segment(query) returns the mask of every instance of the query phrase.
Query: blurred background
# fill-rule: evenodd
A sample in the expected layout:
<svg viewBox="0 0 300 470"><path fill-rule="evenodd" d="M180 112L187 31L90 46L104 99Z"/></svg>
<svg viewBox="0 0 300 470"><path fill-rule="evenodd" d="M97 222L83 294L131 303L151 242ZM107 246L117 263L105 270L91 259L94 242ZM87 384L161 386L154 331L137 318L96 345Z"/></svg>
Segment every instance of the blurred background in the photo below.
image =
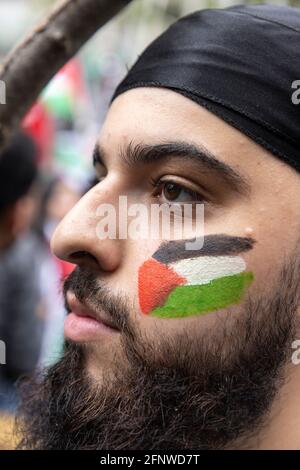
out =
<svg viewBox="0 0 300 470"><path fill-rule="evenodd" d="M60 292L62 279L70 273L74 266L59 261L52 256L49 249L49 240L57 224L88 188L92 177L92 153L96 138L106 113L110 99L116 86L144 48L157 36L179 17L202 8L220 8L238 4L250 4L261 3L256 1L202 0L135 0L121 14L106 25L84 46L79 54L65 66L47 86L24 120L22 129L0 162L0 338L5 344L5 364L0 364L0 447L9 448L14 445L7 432L17 405L16 382L24 374L30 373L35 367L51 364L57 360L62 351L64 310ZM0 61L39 20L45 16L55 2L54 0L0 0ZM274 0L268 3L300 7L300 0Z"/></svg>

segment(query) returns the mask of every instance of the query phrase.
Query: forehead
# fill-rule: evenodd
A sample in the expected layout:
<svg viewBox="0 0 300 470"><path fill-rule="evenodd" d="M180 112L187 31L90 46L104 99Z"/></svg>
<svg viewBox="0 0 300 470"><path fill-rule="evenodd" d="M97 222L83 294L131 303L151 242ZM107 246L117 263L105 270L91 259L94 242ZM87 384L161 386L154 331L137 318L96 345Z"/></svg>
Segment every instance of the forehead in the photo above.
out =
<svg viewBox="0 0 300 470"><path fill-rule="evenodd" d="M211 135L215 135L213 127L221 129L225 123L197 104L180 94L168 89L150 87L132 89L118 96L112 104L108 112L103 129L104 133L110 126L115 125L119 133L125 136L129 133L134 132L136 136L145 139L163 139L170 136L174 137L175 134L182 138L187 135L201 135L210 131Z"/></svg>
<svg viewBox="0 0 300 470"><path fill-rule="evenodd" d="M144 87L132 89L118 96L114 101L109 109L98 140L102 148L106 150L108 155L116 154L120 148L125 147L132 141L150 144L175 140L185 141L203 145L220 160L232 165L239 171L251 174L256 171L258 164L262 172L264 164L270 172L270 167L277 164L277 160L265 150L245 135L215 115L193 101L174 91L168 89Z"/></svg>

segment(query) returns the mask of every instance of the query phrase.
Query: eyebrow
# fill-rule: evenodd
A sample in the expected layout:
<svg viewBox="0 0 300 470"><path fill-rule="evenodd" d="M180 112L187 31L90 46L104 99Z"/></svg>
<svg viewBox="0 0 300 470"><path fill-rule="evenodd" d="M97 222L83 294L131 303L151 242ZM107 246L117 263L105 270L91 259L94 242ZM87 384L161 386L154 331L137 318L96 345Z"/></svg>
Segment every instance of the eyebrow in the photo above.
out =
<svg viewBox="0 0 300 470"><path fill-rule="evenodd" d="M243 195L249 195L250 191L250 185L246 178L226 163L219 160L207 149L202 144L201 146L191 143L180 141L173 141L165 143L151 144L134 143L131 141L126 147L120 149L120 156L126 165L130 168L139 164L148 164L167 159L171 157L182 157L201 165L201 167L214 173L237 192ZM98 163L105 166L105 152L101 145L96 144L93 154L93 164L96 165Z"/></svg>

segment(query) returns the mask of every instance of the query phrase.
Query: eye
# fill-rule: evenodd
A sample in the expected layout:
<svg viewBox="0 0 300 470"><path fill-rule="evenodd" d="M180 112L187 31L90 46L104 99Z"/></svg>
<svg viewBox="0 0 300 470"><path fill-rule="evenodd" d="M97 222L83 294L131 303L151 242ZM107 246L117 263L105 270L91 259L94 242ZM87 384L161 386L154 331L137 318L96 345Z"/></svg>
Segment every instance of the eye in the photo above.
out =
<svg viewBox="0 0 300 470"><path fill-rule="evenodd" d="M196 191L190 189L184 186L173 181L158 181L155 185L157 189L156 190L154 195L162 200L160 202L175 203L191 203L195 202L204 201L204 197Z"/></svg>

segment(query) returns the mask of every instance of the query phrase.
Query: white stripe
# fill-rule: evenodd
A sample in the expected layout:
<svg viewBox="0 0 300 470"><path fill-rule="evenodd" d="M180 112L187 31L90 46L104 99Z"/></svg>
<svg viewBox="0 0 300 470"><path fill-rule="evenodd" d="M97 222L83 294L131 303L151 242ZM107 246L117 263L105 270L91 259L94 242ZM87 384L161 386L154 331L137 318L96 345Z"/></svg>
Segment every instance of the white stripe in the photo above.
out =
<svg viewBox="0 0 300 470"><path fill-rule="evenodd" d="M226 276L238 274L246 270L246 264L243 258L239 256L199 256L201 257L184 259L170 265L178 274L187 279L187 285L194 285L205 284L215 279Z"/></svg>

